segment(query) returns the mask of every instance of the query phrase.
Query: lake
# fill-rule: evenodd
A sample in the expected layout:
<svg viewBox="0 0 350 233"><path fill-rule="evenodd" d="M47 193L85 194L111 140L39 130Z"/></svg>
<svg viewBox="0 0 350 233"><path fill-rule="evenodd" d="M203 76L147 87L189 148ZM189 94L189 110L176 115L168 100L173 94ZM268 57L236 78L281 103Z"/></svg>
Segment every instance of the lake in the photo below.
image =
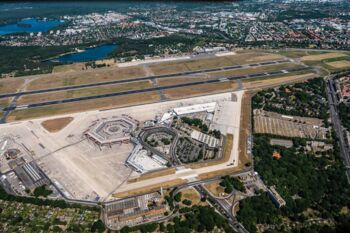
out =
<svg viewBox="0 0 350 233"><path fill-rule="evenodd" d="M77 52L73 53L65 54L51 60L51 61L55 62L68 63L81 62L85 62L99 60L107 58L108 54L110 54L113 50L117 48L117 44L104 44L106 45L95 46L97 47L88 48L81 52Z"/></svg>
<svg viewBox="0 0 350 233"><path fill-rule="evenodd" d="M24 32L28 33L35 32L46 32L53 28L58 26L64 23L62 20L40 20L32 18L27 18L17 22L17 23L0 26L0 36L10 34Z"/></svg>

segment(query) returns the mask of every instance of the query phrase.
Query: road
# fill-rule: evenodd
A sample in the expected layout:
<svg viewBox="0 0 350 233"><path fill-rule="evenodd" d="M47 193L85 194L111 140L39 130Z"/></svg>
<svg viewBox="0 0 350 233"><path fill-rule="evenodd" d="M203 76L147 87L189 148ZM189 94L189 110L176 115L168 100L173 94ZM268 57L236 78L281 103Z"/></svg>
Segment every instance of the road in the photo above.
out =
<svg viewBox="0 0 350 233"><path fill-rule="evenodd" d="M350 183L350 154L349 150L348 145L345 139L345 132L342 125L339 115L338 108L338 99L334 82L333 77L329 77L327 81L327 94L329 105L333 127L334 130L339 140L339 144L342 156L344 157L344 161L346 166L346 174L348 181L349 185Z"/></svg>
<svg viewBox="0 0 350 233"><path fill-rule="evenodd" d="M224 71L240 69L247 68L263 66L269 65L287 63L291 61L286 59L282 60L257 63L241 65L231 66L221 68L203 69L202 70L182 72L170 74L148 76L130 79L118 80L103 82L92 83L88 84L76 85L61 87L46 89L35 90L1 94L0 98L7 98L16 96L20 96L34 94L40 94L44 93L62 91L78 89L94 87L100 86L117 84L133 82L158 79L165 78L177 77L187 75L193 75L205 73L209 72Z"/></svg>
<svg viewBox="0 0 350 233"><path fill-rule="evenodd" d="M292 72L302 71L307 70L311 70L311 67L297 67L299 68L294 68L276 71L267 72L261 73L255 73L246 75L238 76L234 76L226 78L220 78L194 82L177 84L175 85L171 85L159 87L154 87L143 89L134 90L119 92L89 96L80 97L74 98L68 98L66 99L49 101L30 104L26 105L16 106L10 106L3 109L3 111L11 111L21 109L33 108L58 104L77 102L85 100L89 100L96 99L111 97L127 95L139 93L142 93L155 91L172 89L176 88L192 86L196 85L216 83L248 78L264 78L271 77Z"/></svg>
<svg viewBox="0 0 350 233"><path fill-rule="evenodd" d="M201 185L194 186L194 188L202 195L206 196L216 209L226 217L231 225L233 227L234 231L241 233L249 233L244 227L243 225L239 223L232 213L232 205L227 202L226 200L218 199L216 198Z"/></svg>

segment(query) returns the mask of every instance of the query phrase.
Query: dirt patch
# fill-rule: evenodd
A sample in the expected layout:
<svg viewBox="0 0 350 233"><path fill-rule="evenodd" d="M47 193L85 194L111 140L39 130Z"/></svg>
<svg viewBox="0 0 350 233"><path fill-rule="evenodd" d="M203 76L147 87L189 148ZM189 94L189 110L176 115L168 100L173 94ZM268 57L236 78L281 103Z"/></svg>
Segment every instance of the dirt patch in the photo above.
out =
<svg viewBox="0 0 350 233"><path fill-rule="evenodd" d="M41 124L46 130L52 133L57 132L61 130L67 126L74 118L72 117L66 117L64 118L59 118L43 121Z"/></svg>
<svg viewBox="0 0 350 233"><path fill-rule="evenodd" d="M219 181L215 181L217 182L208 183L204 185L206 189L214 195L214 196L219 197L226 197L229 195L224 192L224 188L218 184L221 182Z"/></svg>
<svg viewBox="0 0 350 233"><path fill-rule="evenodd" d="M301 57L301 60L304 61L319 61L332 58L344 57L348 55L344 53L334 52L336 53L326 53L317 55L313 55L305 56Z"/></svg>
<svg viewBox="0 0 350 233"><path fill-rule="evenodd" d="M11 93L15 92L20 89L20 88L24 83L24 79L20 78L3 78L5 79L0 79L0 93Z"/></svg>
<svg viewBox="0 0 350 233"><path fill-rule="evenodd" d="M350 67L350 61L346 60L340 60L342 61L339 61L329 62L325 64L328 65L332 67L333 68L339 69L348 68Z"/></svg>

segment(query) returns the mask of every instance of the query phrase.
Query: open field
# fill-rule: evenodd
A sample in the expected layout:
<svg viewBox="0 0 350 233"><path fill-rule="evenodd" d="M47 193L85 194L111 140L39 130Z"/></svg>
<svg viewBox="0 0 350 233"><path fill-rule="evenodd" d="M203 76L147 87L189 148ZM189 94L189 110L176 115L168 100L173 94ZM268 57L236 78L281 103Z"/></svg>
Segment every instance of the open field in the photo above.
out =
<svg viewBox="0 0 350 233"><path fill-rule="evenodd" d="M274 87L280 85L296 82L298 82L313 78L318 76L314 73L310 73L300 74L289 73L289 74L284 75L271 78L267 79L263 79L255 81L248 80L244 80L243 83L243 88L247 90L256 90L266 88Z"/></svg>
<svg viewBox="0 0 350 233"><path fill-rule="evenodd" d="M72 64L68 64L56 66L54 66L52 73L71 72L78 71L81 71L84 67L85 69L85 63L74 63Z"/></svg>
<svg viewBox="0 0 350 233"><path fill-rule="evenodd" d="M328 52L320 51L302 50L281 50L277 53L287 57L294 58L298 58L311 55L318 55L327 53Z"/></svg>
<svg viewBox="0 0 350 233"><path fill-rule="evenodd" d="M208 183L204 185L205 188L215 196L218 197L222 197L229 196L224 192L224 188L219 184L220 182L221 181L216 181L214 182Z"/></svg>
<svg viewBox="0 0 350 233"><path fill-rule="evenodd" d="M10 99L8 98L4 98L6 99L0 99L0 108L3 107L5 107L9 105L10 101Z"/></svg>
<svg viewBox="0 0 350 233"><path fill-rule="evenodd" d="M192 187L188 187L190 188L183 189L181 190L182 196L182 200L183 200L187 199L192 201L192 202L191 206L200 204L201 200L200 199L200 194Z"/></svg>
<svg viewBox="0 0 350 233"><path fill-rule="evenodd" d="M189 71L189 68L183 63L176 64L172 63L166 63L161 65L159 64L155 64L149 65L149 67L155 75L159 75L172 73L176 73L180 72Z"/></svg>
<svg viewBox="0 0 350 233"><path fill-rule="evenodd" d="M176 84L193 82L206 80L209 78L204 75L198 75L194 76L194 75L192 76L188 76L174 77L168 78L156 79L158 85L161 86L176 85Z"/></svg>
<svg viewBox="0 0 350 233"><path fill-rule="evenodd" d="M194 71L204 69L224 67L225 66L240 65L248 63L252 63L266 61L271 61L275 60L282 59L282 56L276 54L272 54L257 52L248 53L233 55L216 57L195 59L189 60L172 62L151 64L149 66L153 73L157 75L175 73L187 71Z"/></svg>
<svg viewBox="0 0 350 233"><path fill-rule="evenodd" d="M139 82L134 82L119 84L102 86L89 88L79 89L64 91L48 93L29 95L23 96L16 102L20 105L39 102L43 102L53 100L57 100L69 98L74 98L86 96L90 96L110 93L126 91L131 90L143 89L152 87L151 81L141 81Z"/></svg>
<svg viewBox="0 0 350 233"><path fill-rule="evenodd" d="M179 178L178 179L166 181L166 182L159 183L131 190L130 191L118 192L114 194L113 193L113 197L118 198L124 198L136 195L140 195L146 193L157 191L161 188L159 187L163 187L163 189L167 189L171 187L177 186L183 184L184 184L188 181Z"/></svg>
<svg viewBox="0 0 350 233"><path fill-rule="evenodd" d="M350 66L350 61L346 60L339 60L341 61L327 62L326 61L326 65L333 67L331 68L340 69L349 68Z"/></svg>
<svg viewBox="0 0 350 233"><path fill-rule="evenodd" d="M145 73L142 67L134 66L136 67L118 68L110 68L102 69L68 73L62 73L47 75L45 77L41 77L34 80L29 84L28 89L31 90L43 89L59 87L74 85L86 84L91 83L102 82L115 80L128 79L145 76Z"/></svg>
<svg viewBox="0 0 350 233"><path fill-rule="evenodd" d="M20 78L2 78L4 79L0 79L0 93L9 93L16 92L24 83L24 79Z"/></svg>
<svg viewBox="0 0 350 233"><path fill-rule="evenodd" d="M301 60L304 61L319 61L332 58L335 58L347 56L347 54L343 53L334 52L332 53L327 53L315 55L310 55L301 57Z"/></svg>
<svg viewBox="0 0 350 233"><path fill-rule="evenodd" d="M197 96L203 94L210 95L208 94L220 93L229 91L236 90L238 86L236 82L218 82L220 83L204 84L193 86L185 87L169 89L163 91L164 95L170 99L177 99L187 97Z"/></svg>
<svg viewBox="0 0 350 233"><path fill-rule="evenodd" d="M59 118L43 121L41 124L45 129L51 133L60 131L61 130L67 126L74 118L70 117L65 117L63 118Z"/></svg>
<svg viewBox="0 0 350 233"><path fill-rule="evenodd" d="M302 66L291 63L286 63L282 64L272 65L264 66L260 66L247 68L241 69L224 71L214 72L209 73L209 76L212 77L224 77L237 76L255 73L261 73L271 71L281 70L285 69L296 68L302 67Z"/></svg>
<svg viewBox="0 0 350 233"><path fill-rule="evenodd" d="M17 110L10 114L8 121L20 120L36 118L47 116L79 112L88 111L86 110L103 109L127 106L138 104L152 103L160 100L159 95L155 92L148 92L146 93L141 93L122 96L118 96L114 97L91 100L82 101L78 102L54 105L35 108L31 109Z"/></svg>

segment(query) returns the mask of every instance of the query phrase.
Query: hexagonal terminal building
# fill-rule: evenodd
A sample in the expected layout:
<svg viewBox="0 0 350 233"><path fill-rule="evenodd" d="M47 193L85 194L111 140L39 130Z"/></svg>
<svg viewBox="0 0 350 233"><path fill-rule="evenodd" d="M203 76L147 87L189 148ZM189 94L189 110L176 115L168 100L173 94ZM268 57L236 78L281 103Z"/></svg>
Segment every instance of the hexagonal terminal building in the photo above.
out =
<svg viewBox="0 0 350 233"><path fill-rule="evenodd" d="M112 144L130 143L131 134L136 128L139 123L138 121L126 115L122 115L121 117L116 117L109 119L98 121L94 124L85 132L85 136L95 143L100 147L107 146L112 146Z"/></svg>

